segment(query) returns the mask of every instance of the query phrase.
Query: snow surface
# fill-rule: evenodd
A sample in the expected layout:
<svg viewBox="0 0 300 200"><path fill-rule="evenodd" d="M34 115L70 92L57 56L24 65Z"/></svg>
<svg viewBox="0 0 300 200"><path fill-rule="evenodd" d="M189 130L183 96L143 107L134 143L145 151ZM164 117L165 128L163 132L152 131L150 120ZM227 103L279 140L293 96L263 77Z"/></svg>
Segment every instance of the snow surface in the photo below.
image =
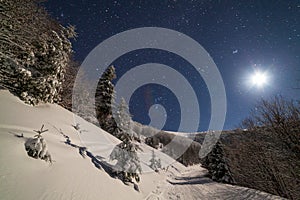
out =
<svg viewBox="0 0 300 200"><path fill-rule="evenodd" d="M0 199L10 200L37 199L54 200L59 199L66 200L123 199L148 199L247 199L276 199L277 197L258 191L246 188L216 183L205 177L206 170L198 166L186 168L161 152L155 151L164 164L172 162L170 166L158 173L149 172L148 162L152 154L152 148L142 144L143 154L140 154L144 172L141 176L141 181L139 185L140 192L135 191L132 186L125 185L119 180L111 177L88 156L83 157L77 147L84 147L96 157L102 157L104 162L110 162L107 158L114 146L120 141L96 126L85 121L78 117L74 118L72 113L55 104L46 104L33 107L25 104L7 91L1 90L0 95L0 189ZM32 130L38 130L42 124L50 131L43 133L53 164L27 156L24 145L27 138L32 138L36 133ZM76 130L73 126L80 123L80 130ZM67 144L68 139L72 145Z"/></svg>

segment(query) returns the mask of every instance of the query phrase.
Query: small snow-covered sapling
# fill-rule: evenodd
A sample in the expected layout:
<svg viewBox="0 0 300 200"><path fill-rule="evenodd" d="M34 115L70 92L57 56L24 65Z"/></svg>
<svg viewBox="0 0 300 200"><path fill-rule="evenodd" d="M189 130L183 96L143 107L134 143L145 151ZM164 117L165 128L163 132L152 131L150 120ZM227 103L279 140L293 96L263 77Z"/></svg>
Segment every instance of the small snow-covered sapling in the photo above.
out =
<svg viewBox="0 0 300 200"><path fill-rule="evenodd" d="M48 131L48 129L44 130L43 131L44 125L45 124L43 124L40 130L34 130L34 132L39 133L33 137L41 138L42 137L41 134Z"/></svg>
<svg viewBox="0 0 300 200"><path fill-rule="evenodd" d="M34 132L39 133L33 137L35 138L28 138L26 142L25 143L25 148L27 152L28 156L32 157L37 159L38 158L45 160L47 162L48 162L52 163L52 159L50 154L47 149L46 141L45 140L42 136L41 134L47 131L48 131L48 129L44 130L44 126L43 124L40 130L34 130Z"/></svg>
<svg viewBox="0 0 300 200"><path fill-rule="evenodd" d="M75 123L77 124L72 126L77 130L80 130L80 124L79 123Z"/></svg>

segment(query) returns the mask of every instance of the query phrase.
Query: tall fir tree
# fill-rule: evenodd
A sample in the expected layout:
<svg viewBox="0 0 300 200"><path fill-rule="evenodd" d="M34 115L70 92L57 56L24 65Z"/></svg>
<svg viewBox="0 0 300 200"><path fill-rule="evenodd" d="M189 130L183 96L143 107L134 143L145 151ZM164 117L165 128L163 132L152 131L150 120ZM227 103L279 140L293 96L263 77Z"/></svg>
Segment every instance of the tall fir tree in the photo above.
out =
<svg viewBox="0 0 300 200"><path fill-rule="evenodd" d="M114 65L107 68L107 69L103 74L99 81L96 92L95 99L96 115L101 128L106 131L112 134L116 132L117 125L114 119L112 114L112 110L115 94L114 89L114 85L112 84L112 80L116 77Z"/></svg>

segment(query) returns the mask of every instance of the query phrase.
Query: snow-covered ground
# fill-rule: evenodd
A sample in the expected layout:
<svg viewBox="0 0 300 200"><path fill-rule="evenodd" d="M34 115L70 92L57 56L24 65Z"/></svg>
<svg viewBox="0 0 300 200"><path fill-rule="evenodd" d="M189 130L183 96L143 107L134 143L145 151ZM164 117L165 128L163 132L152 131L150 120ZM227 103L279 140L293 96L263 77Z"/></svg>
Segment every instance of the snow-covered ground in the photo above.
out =
<svg viewBox="0 0 300 200"><path fill-rule="evenodd" d="M163 163L173 163L166 170L162 170L158 173L149 172L148 161L153 149L142 144L143 154L141 159L144 172L141 176L141 181L139 185L140 192L135 191L131 186L124 185L120 180L110 177L102 167L98 165L97 159L102 157L102 161L109 162L107 158L114 146L120 141L101 129L77 117L75 122L72 113L57 105L46 104L34 107L25 104L7 91L1 90L0 96L0 199L10 200L27 199L67 199L92 199L149 199L255 199L271 199L276 197L257 191L245 188L216 183L205 177L206 171L199 166L195 166L187 168L176 162L169 157L157 151L156 152ZM26 138L33 137L36 133L32 131L39 129L43 123L49 131L42 134L48 145L48 150L54 161L50 164L27 156L24 145ZM91 152L92 156L83 157L80 153L78 147L84 146ZM76 122L80 124L80 129L76 130L73 126ZM68 137L72 145L65 144Z"/></svg>

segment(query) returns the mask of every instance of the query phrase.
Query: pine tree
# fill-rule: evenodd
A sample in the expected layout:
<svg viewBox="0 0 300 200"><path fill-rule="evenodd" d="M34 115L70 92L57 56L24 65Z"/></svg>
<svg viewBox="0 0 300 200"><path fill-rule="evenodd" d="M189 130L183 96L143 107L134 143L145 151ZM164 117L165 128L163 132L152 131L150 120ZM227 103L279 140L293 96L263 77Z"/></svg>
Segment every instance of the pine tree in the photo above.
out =
<svg viewBox="0 0 300 200"><path fill-rule="evenodd" d="M118 127L116 130L115 135L118 138L122 141L127 140L129 136L131 141L132 139L133 141L133 132L132 127L131 116L129 112L129 108L124 98L121 98L121 102L119 106L117 111L114 113L114 117Z"/></svg>
<svg viewBox="0 0 300 200"><path fill-rule="evenodd" d="M161 161L158 157L158 160L155 155L154 150L152 150L152 158L149 160L150 164L149 166L155 171L158 172L158 169L161 168Z"/></svg>
<svg viewBox="0 0 300 200"><path fill-rule="evenodd" d="M114 86L112 82L113 79L116 78L115 70L114 66L110 66L103 74L101 78L97 87L95 102L96 106L96 113L99 124L102 129L106 131L123 141L122 136L122 132L119 126L116 121L121 119L114 119L117 118L122 118L127 116L119 116L119 113L113 113L112 111L115 106L115 95ZM130 118L125 120L130 122L130 125L124 125L123 129L127 132L132 136L133 136L135 140L140 142L140 136L132 130L134 129L128 126L131 126L131 117L128 111L128 107L124 101L121 105L124 108L119 108L128 114L125 114Z"/></svg>
<svg viewBox="0 0 300 200"><path fill-rule="evenodd" d="M76 36L75 30L74 26L64 27L52 19L50 17L42 6L38 2L38 0L6 0L0 2L0 55L0 83L1 87L9 89L13 93L20 97L24 102L35 105L41 102L47 102L51 103L60 101L60 93L62 89L62 83L64 79L65 68L70 58L72 52L70 39Z"/></svg>
<svg viewBox="0 0 300 200"><path fill-rule="evenodd" d="M77 73L76 78L76 90L73 89L73 85L74 87L75 85L74 81L72 84L72 90L66 91L65 95L66 95L71 92L71 100L72 112L86 120L96 125L98 125L98 121L96 117L93 115L95 110L95 105L93 101L93 97L86 88L90 87L90 82L87 77L85 72L83 70L79 70ZM66 100L65 103L69 103L69 100ZM70 78L72 77L67 77Z"/></svg>
<svg viewBox="0 0 300 200"><path fill-rule="evenodd" d="M66 109L67 109L70 111L72 111L72 105L73 91L76 78L80 78L80 82L82 82L81 77L83 77L83 76L82 72L80 75L80 69L79 71L80 65L80 63L71 58L69 62L66 67L66 71L64 75L64 77L65 81L62 84L62 90L60 93L60 94L63 98L57 103L60 105ZM85 90L86 92L86 88L84 88Z"/></svg>
<svg viewBox="0 0 300 200"><path fill-rule="evenodd" d="M109 66L111 67L108 67L106 71L105 71L100 79L96 92L95 98L96 108L96 112L97 118L101 128L106 131L112 134L116 131L117 126L115 121L112 115L112 107L115 95L114 88L114 84L113 86L112 81L115 77L116 78L114 66Z"/></svg>
<svg viewBox="0 0 300 200"><path fill-rule="evenodd" d="M118 135L122 142L114 148L110 156L110 160L117 160L117 164L115 166L115 170L118 177L125 182L132 182L134 178L138 183L140 179L138 174L141 173L140 161L137 154L137 150L141 148L135 143L131 123L131 118L128 109L128 107L124 99L122 98L121 102L115 115L118 126Z"/></svg>

